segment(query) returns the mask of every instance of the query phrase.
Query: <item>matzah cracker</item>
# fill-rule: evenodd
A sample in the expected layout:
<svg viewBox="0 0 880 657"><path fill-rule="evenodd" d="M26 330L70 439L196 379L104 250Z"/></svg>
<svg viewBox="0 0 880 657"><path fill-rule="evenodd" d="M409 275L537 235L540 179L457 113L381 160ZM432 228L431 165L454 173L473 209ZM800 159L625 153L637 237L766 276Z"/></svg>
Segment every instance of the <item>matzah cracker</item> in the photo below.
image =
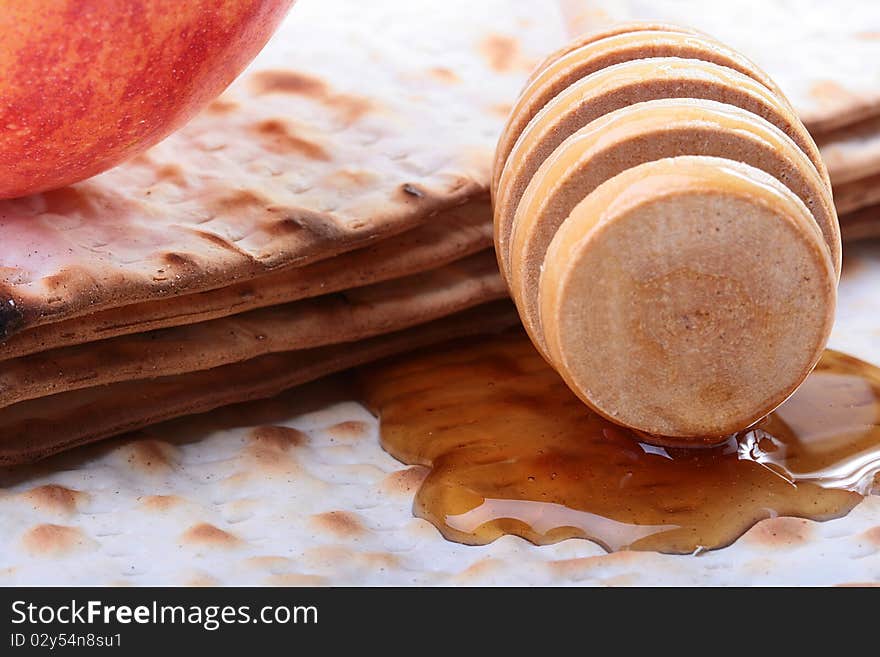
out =
<svg viewBox="0 0 880 657"><path fill-rule="evenodd" d="M834 187L834 200L839 214L850 213L860 209L880 203L880 173L878 173L861 179L848 182Z"/></svg>
<svg viewBox="0 0 880 657"><path fill-rule="evenodd" d="M4 409L0 416L0 463L19 463L35 460L69 448L150 425L163 420L209 410L232 403L271 396L295 385L376 359L454 337L489 332L514 325L517 315L508 301L497 301L416 327L353 342L310 349L270 354L245 361L205 370L144 381L130 381L78 390L19 403Z"/></svg>
<svg viewBox="0 0 880 657"><path fill-rule="evenodd" d="M3 408L22 401L69 391L121 382L169 376L213 368L276 353L355 341L430 321L506 295L506 289L497 270L494 252L487 250L440 268L398 279L292 303L273 306L205 322L122 336L102 341L42 352L5 361L0 369L0 423L15 410Z"/></svg>
<svg viewBox="0 0 880 657"><path fill-rule="evenodd" d="M15 334L0 346L0 361L42 351L135 333L201 322L265 307L387 280L438 267L491 246L492 222L488 199L479 199L440 213L422 226L349 253L301 267L291 267L250 280L214 290L134 304L40 326Z"/></svg>
<svg viewBox="0 0 880 657"><path fill-rule="evenodd" d="M832 132L815 136L823 159L827 166L833 184L837 185L861 179L880 172L880 116L871 118Z"/></svg>
<svg viewBox="0 0 880 657"><path fill-rule="evenodd" d="M840 217L841 237L846 241L853 241L862 239L875 238L880 237L880 205L864 207L858 210Z"/></svg>
<svg viewBox="0 0 880 657"><path fill-rule="evenodd" d="M447 2L375 0L368 6L343 0L301 0L248 70L216 101L188 125L139 158L84 183L52 192L0 203L0 334L112 307L220 287L282 267L325 258L428 221L433 214L486 192L495 142L509 104L536 61L563 41L563 25L556 7L539 6L526 0L451 1Z"/></svg>
<svg viewBox="0 0 880 657"><path fill-rule="evenodd" d="M872 0L852 0L843 4L820 0L740 0L724 3L695 0L558 0L573 36L609 22L627 20L653 20L681 24L703 31L746 55L769 73L792 103L809 129L818 134L880 113L880 44L880 4Z"/></svg>

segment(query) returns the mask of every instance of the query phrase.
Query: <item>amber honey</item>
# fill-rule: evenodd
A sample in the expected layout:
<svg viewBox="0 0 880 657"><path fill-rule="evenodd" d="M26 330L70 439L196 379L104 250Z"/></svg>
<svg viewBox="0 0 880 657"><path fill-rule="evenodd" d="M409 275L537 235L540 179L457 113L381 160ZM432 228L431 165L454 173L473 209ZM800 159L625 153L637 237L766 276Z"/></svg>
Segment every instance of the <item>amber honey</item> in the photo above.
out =
<svg viewBox="0 0 880 657"><path fill-rule="evenodd" d="M847 514L871 490L880 467L880 368L830 350L798 391L773 413L749 429L712 448L665 448L652 445L644 437L601 418L577 399L519 330L400 358L360 374L366 402L380 418L382 447L402 462L431 467L414 500L414 514L432 522L447 539L468 544L486 544L505 534L517 535L539 545L576 537L591 539L611 551L629 549L684 553L727 546L760 519L785 515L824 521Z"/></svg>

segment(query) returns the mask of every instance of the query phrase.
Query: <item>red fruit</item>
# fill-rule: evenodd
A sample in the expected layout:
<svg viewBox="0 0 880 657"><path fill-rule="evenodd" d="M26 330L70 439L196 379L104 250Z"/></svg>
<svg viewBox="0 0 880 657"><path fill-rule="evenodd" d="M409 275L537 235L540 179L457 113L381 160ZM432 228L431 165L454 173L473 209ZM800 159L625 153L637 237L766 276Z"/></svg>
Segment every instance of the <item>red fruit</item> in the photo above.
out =
<svg viewBox="0 0 880 657"><path fill-rule="evenodd" d="M263 47L295 0L0 0L0 198L8 198L60 187L93 176L147 149L183 124L230 83Z"/></svg>

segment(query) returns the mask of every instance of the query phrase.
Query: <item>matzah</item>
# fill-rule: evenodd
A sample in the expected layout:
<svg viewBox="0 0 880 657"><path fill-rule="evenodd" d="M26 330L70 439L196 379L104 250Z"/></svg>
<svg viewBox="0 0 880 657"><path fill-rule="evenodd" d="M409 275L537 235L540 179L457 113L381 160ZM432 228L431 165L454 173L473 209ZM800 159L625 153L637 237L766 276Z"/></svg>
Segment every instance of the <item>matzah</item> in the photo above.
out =
<svg viewBox="0 0 880 657"><path fill-rule="evenodd" d="M293 267L221 288L128 305L40 326L15 334L0 346L0 361L51 349L141 332L202 322L248 311L408 275L447 264L451 261L489 247L491 243L491 216L487 199L479 199L440 213L425 225L352 252L300 267Z"/></svg>
<svg viewBox="0 0 880 657"><path fill-rule="evenodd" d="M342 0L305 0L297 3L273 39L244 74L200 116L141 157L86 182L52 192L0 203L0 228L5 240L0 262L0 335L117 306L225 286L280 268L326 258L429 221L433 214L486 193L494 144L509 103L539 57L562 42L563 30L558 11L523 0L493 0L475 5L461 0L443 3L376 1L365 7Z"/></svg>
<svg viewBox="0 0 880 657"><path fill-rule="evenodd" d="M70 391L116 383L176 375L219 367L271 354L359 340L433 320L506 295L506 290L498 274L493 252L485 251L440 268L398 279L292 303L273 306L205 322L122 336L87 344L46 351L5 361L0 372L0 424L16 410L7 407L23 401ZM53 402L49 397L44 404L51 409Z"/></svg>
<svg viewBox="0 0 880 657"><path fill-rule="evenodd" d="M142 381L128 381L106 386L92 387L19 403L4 409L0 417L0 463L18 463L32 461L69 448L150 425L163 420L209 410L232 403L268 397L292 386L389 355L459 336L489 332L513 325L517 316L508 302L498 301L417 327L389 333L347 344L270 354L242 362L200 371Z"/></svg>

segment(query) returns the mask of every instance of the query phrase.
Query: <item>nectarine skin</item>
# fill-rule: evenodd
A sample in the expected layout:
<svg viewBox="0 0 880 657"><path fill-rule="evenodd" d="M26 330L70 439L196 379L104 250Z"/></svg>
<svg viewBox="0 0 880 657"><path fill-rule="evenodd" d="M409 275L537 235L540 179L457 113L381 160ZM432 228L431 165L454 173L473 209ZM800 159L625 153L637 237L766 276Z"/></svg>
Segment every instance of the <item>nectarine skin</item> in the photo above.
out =
<svg viewBox="0 0 880 657"><path fill-rule="evenodd" d="M0 0L0 198L9 198L56 188L93 176L141 152L179 127L225 88L261 50L295 0Z"/></svg>

